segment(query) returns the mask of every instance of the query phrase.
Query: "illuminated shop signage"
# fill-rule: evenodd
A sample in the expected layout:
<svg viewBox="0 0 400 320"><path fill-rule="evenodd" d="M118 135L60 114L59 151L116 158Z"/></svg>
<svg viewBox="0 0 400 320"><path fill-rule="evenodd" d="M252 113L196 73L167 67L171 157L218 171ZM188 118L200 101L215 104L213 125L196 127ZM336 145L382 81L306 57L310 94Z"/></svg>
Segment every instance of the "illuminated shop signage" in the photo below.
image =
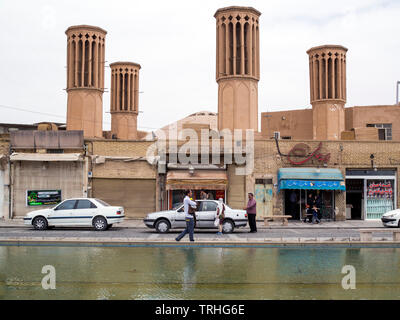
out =
<svg viewBox="0 0 400 320"><path fill-rule="evenodd" d="M306 163L311 160L315 159L320 162L324 163L328 163L330 159L330 153L324 154L321 153L322 145L322 141L317 148L312 152L310 154L310 148L307 144L301 143L294 146L289 152L287 156L289 162L294 165L300 165Z"/></svg>
<svg viewBox="0 0 400 320"><path fill-rule="evenodd" d="M28 190L27 193L27 205L30 206L38 206L49 205L53 205L57 204L61 202L61 190Z"/></svg>

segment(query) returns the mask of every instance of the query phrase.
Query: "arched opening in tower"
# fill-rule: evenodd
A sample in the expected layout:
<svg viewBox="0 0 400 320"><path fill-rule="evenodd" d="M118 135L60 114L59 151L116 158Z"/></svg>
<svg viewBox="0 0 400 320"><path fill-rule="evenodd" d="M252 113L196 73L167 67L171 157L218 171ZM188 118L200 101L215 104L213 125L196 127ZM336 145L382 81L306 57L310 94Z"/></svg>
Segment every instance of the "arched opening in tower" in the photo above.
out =
<svg viewBox="0 0 400 320"><path fill-rule="evenodd" d="M84 54L85 58L84 63L84 85L85 87L89 86L89 49L89 42L87 39L85 42L85 46L84 50L85 50Z"/></svg>
<svg viewBox="0 0 400 320"><path fill-rule="evenodd" d="M250 32L249 23L245 23L244 28L244 39L245 51L244 49L245 56L244 60L245 68L245 74L250 74L249 65L250 48L251 44L249 42L249 36Z"/></svg>
<svg viewBox="0 0 400 320"><path fill-rule="evenodd" d="M229 23L228 31L229 35L229 67L228 74L231 75L233 74L233 63L234 63L233 59L234 55L233 40L233 22Z"/></svg>
<svg viewBox="0 0 400 320"><path fill-rule="evenodd" d="M78 68L77 72L78 80L78 87L81 87L82 85L82 62L83 64L82 58L83 50L82 46L83 46L82 40L79 40L78 45Z"/></svg>
<svg viewBox="0 0 400 320"><path fill-rule="evenodd" d="M241 44L242 46L241 39L241 26L240 22L237 22L235 27L236 45L236 49L235 47L236 53L236 70L235 74L240 74L241 72Z"/></svg>

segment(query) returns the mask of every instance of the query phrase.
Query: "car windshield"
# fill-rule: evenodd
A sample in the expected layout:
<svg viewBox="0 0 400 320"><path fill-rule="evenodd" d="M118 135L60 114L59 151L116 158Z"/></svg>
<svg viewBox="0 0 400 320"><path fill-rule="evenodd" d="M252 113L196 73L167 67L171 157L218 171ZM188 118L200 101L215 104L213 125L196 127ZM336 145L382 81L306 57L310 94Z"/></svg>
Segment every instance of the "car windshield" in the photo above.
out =
<svg viewBox="0 0 400 320"><path fill-rule="evenodd" d="M179 208L179 207L184 203L181 202L173 204L173 208L171 209L175 210Z"/></svg>
<svg viewBox="0 0 400 320"><path fill-rule="evenodd" d="M107 206L111 206L109 204L100 199L98 199L96 198L95 200L104 206L109 207Z"/></svg>

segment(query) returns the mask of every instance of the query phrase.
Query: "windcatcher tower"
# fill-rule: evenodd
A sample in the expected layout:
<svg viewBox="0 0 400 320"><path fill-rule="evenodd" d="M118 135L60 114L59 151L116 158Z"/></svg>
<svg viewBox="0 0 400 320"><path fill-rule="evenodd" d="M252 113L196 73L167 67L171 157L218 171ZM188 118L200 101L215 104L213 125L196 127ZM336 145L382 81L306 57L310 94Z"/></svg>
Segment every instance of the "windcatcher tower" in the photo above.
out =
<svg viewBox="0 0 400 320"><path fill-rule="evenodd" d="M141 67L139 64L128 62L117 62L111 64L111 103L110 109L112 121L111 128L112 136L121 139L137 140L137 120L139 105L138 107L139 85L139 71Z"/></svg>
<svg viewBox="0 0 400 320"><path fill-rule="evenodd" d="M255 9L250 7L240 7L234 6L218 9L214 16L216 19L217 50L216 63L216 80L218 84L218 130L227 129L233 130L236 129L252 129L258 132L258 83L260 76L259 35L259 18L261 13Z"/></svg>
<svg viewBox="0 0 400 320"><path fill-rule="evenodd" d="M341 132L345 130L345 121L344 106L346 102L346 58L347 48L337 45L326 45L311 48L306 52L309 56L310 80L310 98L313 110L313 138L316 140L339 140L341 136Z"/></svg>
<svg viewBox="0 0 400 320"><path fill-rule="evenodd" d="M71 26L66 30L67 40L67 91L68 95L67 110L67 130L84 130L84 137L96 137L100 138L103 136L102 127L102 106L104 87L105 38L107 32L101 28L85 25Z"/></svg>

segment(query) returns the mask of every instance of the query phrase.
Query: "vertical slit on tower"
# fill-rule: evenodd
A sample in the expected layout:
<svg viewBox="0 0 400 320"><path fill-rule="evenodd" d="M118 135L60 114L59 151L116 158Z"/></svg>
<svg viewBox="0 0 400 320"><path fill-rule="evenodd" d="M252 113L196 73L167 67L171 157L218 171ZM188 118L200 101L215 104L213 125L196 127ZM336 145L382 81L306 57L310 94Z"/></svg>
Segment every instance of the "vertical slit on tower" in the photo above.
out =
<svg viewBox="0 0 400 320"><path fill-rule="evenodd" d="M82 40L79 40L78 45L78 87L81 87L82 85L82 55L83 51L82 44L83 46Z"/></svg>
<svg viewBox="0 0 400 320"><path fill-rule="evenodd" d="M233 56L234 58L233 49L234 51L233 44L233 24L231 23L229 23L229 75L232 75L233 73Z"/></svg>
<svg viewBox="0 0 400 320"><path fill-rule="evenodd" d="M316 66L315 64L316 70L316 89L317 97L315 97L319 100L321 99L320 90L320 73L319 68L320 70L319 60L316 60Z"/></svg>
<svg viewBox="0 0 400 320"><path fill-rule="evenodd" d="M87 39L85 42L85 53L84 70L84 86L87 87L88 85L89 67L89 42Z"/></svg>
<svg viewBox="0 0 400 320"><path fill-rule="evenodd" d="M328 60L328 99L332 99L333 98L332 83L332 60L330 57Z"/></svg>
<svg viewBox="0 0 400 320"><path fill-rule="evenodd" d="M71 55L72 62L70 68L72 68L71 77L71 87L75 87L75 67L76 62L75 57L76 45L75 41L72 41L71 45L72 47L72 49L70 53Z"/></svg>
<svg viewBox="0 0 400 320"><path fill-rule="evenodd" d="M236 29L236 62L235 60L236 66L236 74L240 74L241 66L241 33L240 24L241 23L237 22L235 27Z"/></svg>
<svg viewBox="0 0 400 320"><path fill-rule="evenodd" d="M322 99L326 99L326 61L324 57L321 61L321 66L322 74L321 78L322 92Z"/></svg>
<svg viewBox="0 0 400 320"><path fill-rule="evenodd" d="M95 80L94 82L95 76L95 52L95 41L92 41L91 48L92 56L91 67L92 65L91 72L91 77L90 81L92 86L95 86Z"/></svg>
<svg viewBox="0 0 400 320"><path fill-rule="evenodd" d="M123 74L119 72L119 90L118 95L119 101L120 111L123 110Z"/></svg>
<svg viewBox="0 0 400 320"><path fill-rule="evenodd" d="M245 55L244 60L245 74L249 74L249 42L248 44L249 38L249 25L247 22L244 26L244 44L245 48L244 53Z"/></svg>
<svg viewBox="0 0 400 320"><path fill-rule="evenodd" d="M126 73L125 72L124 79L124 110L127 111L128 109L128 76L130 76Z"/></svg>
<svg viewBox="0 0 400 320"><path fill-rule="evenodd" d="M134 80L135 82L134 87L135 85L134 104L134 109L137 113L138 109L138 103L139 91L138 74L139 73L135 73Z"/></svg>
<svg viewBox="0 0 400 320"><path fill-rule="evenodd" d="M334 61L335 79L335 98L338 99L340 98L339 93L339 75L340 77L338 65L338 61L337 57Z"/></svg>
<svg viewBox="0 0 400 320"><path fill-rule="evenodd" d="M133 111L134 109L134 99L135 93L133 87L134 86L133 83L133 75L132 73L129 75L130 79L130 88L129 88L131 92L130 97L130 111Z"/></svg>
<svg viewBox="0 0 400 320"><path fill-rule="evenodd" d="M226 65L226 35L226 26L223 22L222 27L222 39L220 39L222 46L222 57L223 57L222 61L219 62L222 63L222 75L226 75L227 74ZM221 76L220 74L219 76Z"/></svg>
<svg viewBox="0 0 400 320"><path fill-rule="evenodd" d="M256 40L255 27L253 23L252 30L252 58L251 56L252 62L252 75L255 76L256 76L256 58L256 53L255 46Z"/></svg>

